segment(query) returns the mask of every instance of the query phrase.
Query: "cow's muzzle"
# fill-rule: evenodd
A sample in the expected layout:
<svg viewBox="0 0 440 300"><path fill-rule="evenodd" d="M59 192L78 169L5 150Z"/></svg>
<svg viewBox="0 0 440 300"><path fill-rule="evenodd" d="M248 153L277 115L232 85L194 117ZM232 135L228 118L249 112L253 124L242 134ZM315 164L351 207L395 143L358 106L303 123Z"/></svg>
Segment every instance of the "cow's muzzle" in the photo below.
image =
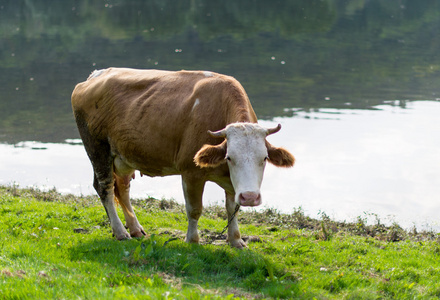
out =
<svg viewBox="0 0 440 300"><path fill-rule="evenodd" d="M242 206L256 206L260 205L262 201L261 199L261 195L258 191L258 193L254 192L242 192L244 193L240 193L238 199L238 204Z"/></svg>

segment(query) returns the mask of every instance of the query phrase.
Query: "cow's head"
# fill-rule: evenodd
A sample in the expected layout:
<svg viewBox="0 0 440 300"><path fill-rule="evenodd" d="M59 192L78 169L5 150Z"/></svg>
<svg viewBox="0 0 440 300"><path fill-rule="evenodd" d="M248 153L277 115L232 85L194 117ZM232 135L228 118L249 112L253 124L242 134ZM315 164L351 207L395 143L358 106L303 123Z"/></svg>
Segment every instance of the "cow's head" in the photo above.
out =
<svg viewBox="0 0 440 300"><path fill-rule="evenodd" d="M278 132L281 128L281 124L274 128L266 129L257 124L251 123L234 123L221 130L215 132L207 131L211 136L225 139L220 145L204 145L197 153L194 158L196 165L202 167L216 167L224 163L228 164L230 174L230 178L235 192L235 202L240 205L245 206L257 206L261 204L261 199L260 188L266 163L267 161L278 167L292 167L295 160L292 154L282 148L275 147L266 141L266 136Z"/></svg>

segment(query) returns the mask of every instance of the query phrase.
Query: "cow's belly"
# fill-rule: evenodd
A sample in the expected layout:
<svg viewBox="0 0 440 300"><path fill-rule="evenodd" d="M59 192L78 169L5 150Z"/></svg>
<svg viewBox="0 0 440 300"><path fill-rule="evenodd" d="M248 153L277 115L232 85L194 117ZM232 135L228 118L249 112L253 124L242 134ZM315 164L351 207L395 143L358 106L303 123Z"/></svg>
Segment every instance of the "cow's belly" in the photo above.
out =
<svg viewBox="0 0 440 300"><path fill-rule="evenodd" d="M115 173L121 177L131 175L137 169L142 175L146 175L151 177L162 176L177 175L181 173L174 166L170 166L161 164L155 164L153 163L147 164L136 162L131 161L119 155L114 158L114 165Z"/></svg>
<svg viewBox="0 0 440 300"><path fill-rule="evenodd" d="M180 173L177 169L169 167L163 167L159 169L145 168L139 169L141 175L146 175L152 177L160 176L179 175Z"/></svg>

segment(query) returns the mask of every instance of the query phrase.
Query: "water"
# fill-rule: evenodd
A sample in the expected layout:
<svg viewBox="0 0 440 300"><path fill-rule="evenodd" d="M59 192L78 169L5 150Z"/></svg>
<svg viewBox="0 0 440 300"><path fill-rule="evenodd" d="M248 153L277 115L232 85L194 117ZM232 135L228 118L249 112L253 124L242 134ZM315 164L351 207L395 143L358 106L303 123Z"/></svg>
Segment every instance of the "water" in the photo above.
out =
<svg viewBox="0 0 440 300"><path fill-rule="evenodd" d="M92 70L115 66L177 70L184 69L210 70L235 76L245 87L262 124L272 126L279 122L284 126L281 132L269 137L272 143L289 149L297 157L297 165L291 170L267 168L262 188L264 204L288 212L301 205L308 215L317 216L321 210L336 218L351 220L367 212L376 213L384 219L395 220L408 227L415 224L440 230L438 215L440 180L439 142L440 82L440 38L440 4L436 1L338 1L221 1L118 1L96 2L72 0L48 4L16 1L0 5L0 172L0 184L17 183L21 186L55 187L62 192L92 194L92 171L82 146L74 144L79 138L70 109L70 95L76 83L85 80ZM183 202L179 177L153 178L138 177L133 183L134 196L172 197ZM221 202L223 193L213 185L209 185L205 194L207 203Z"/></svg>

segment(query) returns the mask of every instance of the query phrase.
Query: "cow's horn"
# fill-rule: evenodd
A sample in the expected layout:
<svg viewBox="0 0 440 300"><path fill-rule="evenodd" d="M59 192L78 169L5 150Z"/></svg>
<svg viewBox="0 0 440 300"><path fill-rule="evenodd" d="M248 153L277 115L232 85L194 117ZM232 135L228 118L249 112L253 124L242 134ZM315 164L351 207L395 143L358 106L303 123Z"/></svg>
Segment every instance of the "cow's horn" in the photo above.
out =
<svg viewBox="0 0 440 300"><path fill-rule="evenodd" d="M277 132L281 129L281 124L278 124L276 127L272 128L268 128L267 131L267 135L269 135L273 134Z"/></svg>
<svg viewBox="0 0 440 300"><path fill-rule="evenodd" d="M221 138L225 138L226 136L226 130L224 129L221 130L213 132L209 130L208 129L208 134L212 136L212 137Z"/></svg>

